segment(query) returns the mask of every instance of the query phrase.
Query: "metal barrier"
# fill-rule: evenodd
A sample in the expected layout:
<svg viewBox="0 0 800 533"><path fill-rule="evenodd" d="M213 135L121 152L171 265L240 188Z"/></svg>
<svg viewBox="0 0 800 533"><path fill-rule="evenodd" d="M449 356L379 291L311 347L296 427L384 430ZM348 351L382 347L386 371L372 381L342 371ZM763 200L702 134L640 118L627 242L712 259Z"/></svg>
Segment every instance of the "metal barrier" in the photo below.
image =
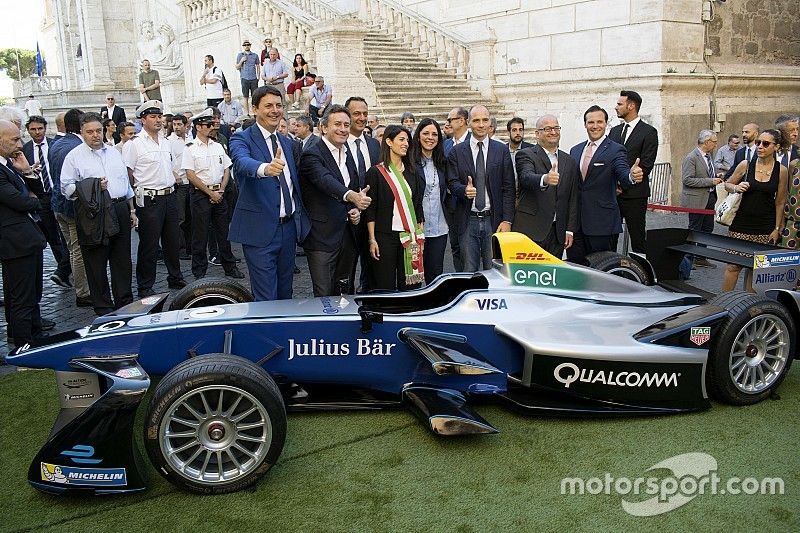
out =
<svg viewBox="0 0 800 533"><path fill-rule="evenodd" d="M649 176L651 192L649 200L650 204L668 204L669 200L671 184L671 164L667 162L655 164Z"/></svg>

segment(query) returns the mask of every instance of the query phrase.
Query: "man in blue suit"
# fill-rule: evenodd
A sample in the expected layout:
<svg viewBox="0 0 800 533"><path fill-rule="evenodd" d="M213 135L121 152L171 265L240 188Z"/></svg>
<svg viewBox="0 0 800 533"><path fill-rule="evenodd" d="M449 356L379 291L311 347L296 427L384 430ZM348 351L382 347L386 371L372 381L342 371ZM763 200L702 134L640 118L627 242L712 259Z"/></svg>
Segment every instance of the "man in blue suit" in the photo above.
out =
<svg viewBox="0 0 800 533"><path fill-rule="evenodd" d="M448 157L453 147L463 142L468 141L470 137L469 118L469 113L464 107L456 107L449 112L446 120L452 131L452 136L444 141L443 147L445 157ZM449 232L449 239L453 260L455 270L459 272L464 270L462 260L458 232L454 225L450 225ZM456 202L449 196L445 207L448 216L451 220L455 215Z"/></svg>
<svg viewBox="0 0 800 533"><path fill-rule="evenodd" d="M468 272L491 268L491 238L494 232L510 231L514 215L515 192L514 175L510 154L506 145L489 138L491 119L488 109L482 105L475 105L469 112L471 131L469 141L456 144L449 153L447 160L447 175L448 187L456 200L454 223L459 239L464 270Z"/></svg>
<svg viewBox="0 0 800 533"><path fill-rule="evenodd" d="M570 260L583 263L586 254L612 250L612 236L622 232L621 217L618 206L616 190L619 185L624 191L643 180L643 170L636 163L633 168L628 168L627 153L624 146L609 139L606 133L608 118L607 111L594 104L584 114L584 123L589 139L576 145L570 150L570 155L579 165L581 176L579 209L580 219L580 229L574 239L574 246L566 251Z"/></svg>
<svg viewBox="0 0 800 533"><path fill-rule="evenodd" d="M229 241L241 243L250 274L252 291L256 300L291 299L292 285L296 245L304 239L309 232L310 224L300 195L300 181L296 164L300 154L299 145L277 131L283 112L282 94L274 87L266 86L254 90L251 99L257 122L245 130L234 135L229 142L229 149L240 191L230 226Z"/></svg>

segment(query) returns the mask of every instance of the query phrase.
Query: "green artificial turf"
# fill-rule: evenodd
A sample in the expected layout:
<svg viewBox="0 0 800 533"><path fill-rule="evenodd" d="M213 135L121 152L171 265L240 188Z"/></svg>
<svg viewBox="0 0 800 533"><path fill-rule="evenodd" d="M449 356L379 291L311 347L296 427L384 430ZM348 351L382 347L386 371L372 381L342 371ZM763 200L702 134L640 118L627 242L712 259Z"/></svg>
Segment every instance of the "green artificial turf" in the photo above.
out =
<svg viewBox="0 0 800 533"><path fill-rule="evenodd" d="M88 498L60 498L43 495L26 484L26 474L30 461L47 436L58 406L53 375L48 371L27 371L0 378L2 509L0 531L206 531L213 528L225 531L607 531L611 530L684 531L800 531L800 365L795 365L780 390L780 398L742 409L718 404L706 412L668 417L600 420L537 418L520 416L496 406L480 406L479 412L502 431L499 435L450 439L433 437L405 411L290 414L287 444L276 466L253 489L229 495L205 497L184 493L167 483L148 465L151 489L141 495ZM706 452L718 460L720 477L782 477L785 484L785 495L702 495L669 513L647 518L629 516L621 507L621 495L561 495L560 480L565 477L644 476L647 468L669 457L688 452Z"/></svg>

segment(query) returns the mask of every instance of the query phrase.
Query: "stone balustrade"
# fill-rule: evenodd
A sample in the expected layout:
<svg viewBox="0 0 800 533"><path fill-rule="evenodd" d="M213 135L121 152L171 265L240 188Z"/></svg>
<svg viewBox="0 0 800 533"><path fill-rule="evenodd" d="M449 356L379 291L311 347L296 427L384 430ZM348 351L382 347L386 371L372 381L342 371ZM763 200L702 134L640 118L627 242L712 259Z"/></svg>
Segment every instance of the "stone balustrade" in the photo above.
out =
<svg viewBox="0 0 800 533"><path fill-rule="evenodd" d="M64 90L64 83L61 76L36 76L32 75L19 81L13 81L13 90L15 97L26 97L31 94L37 95L41 94L56 93Z"/></svg>
<svg viewBox="0 0 800 533"><path fill-rule="evenodd" d="M329 5L318 0L283 0L294 5L306 13L321 21L332 19L342 15L336 9Z"/></svg>

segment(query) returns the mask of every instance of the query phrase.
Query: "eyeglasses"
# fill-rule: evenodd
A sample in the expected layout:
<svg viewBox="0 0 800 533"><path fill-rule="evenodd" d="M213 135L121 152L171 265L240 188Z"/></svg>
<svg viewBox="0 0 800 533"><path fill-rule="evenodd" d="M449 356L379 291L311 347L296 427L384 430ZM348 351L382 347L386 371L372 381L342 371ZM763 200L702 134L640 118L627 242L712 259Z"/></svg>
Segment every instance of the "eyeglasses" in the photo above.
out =
<svg viewBox="0 0 800 533"><path fill-rule="evenodd" d="M543 128L536 129L537 132L544 132L549 134L552 133L556 132L556 133L561 131L561 127L559 126L552 127L548 126Z"/></svg>
<svg viewBox="0 0 800 533"><path fill-rule="evenodd" d="M772 144L778 144L774 142L766 140L756 140L754 144L757 146L768 147Z"/></svg>
<svg viewBox="0 0 800 533"><path fill-rule="evenodd" d="M456 117L448 117L446 120L447 123L450 123L455 120L462 119L464 118L459 116L458 116Z"/></svg>

